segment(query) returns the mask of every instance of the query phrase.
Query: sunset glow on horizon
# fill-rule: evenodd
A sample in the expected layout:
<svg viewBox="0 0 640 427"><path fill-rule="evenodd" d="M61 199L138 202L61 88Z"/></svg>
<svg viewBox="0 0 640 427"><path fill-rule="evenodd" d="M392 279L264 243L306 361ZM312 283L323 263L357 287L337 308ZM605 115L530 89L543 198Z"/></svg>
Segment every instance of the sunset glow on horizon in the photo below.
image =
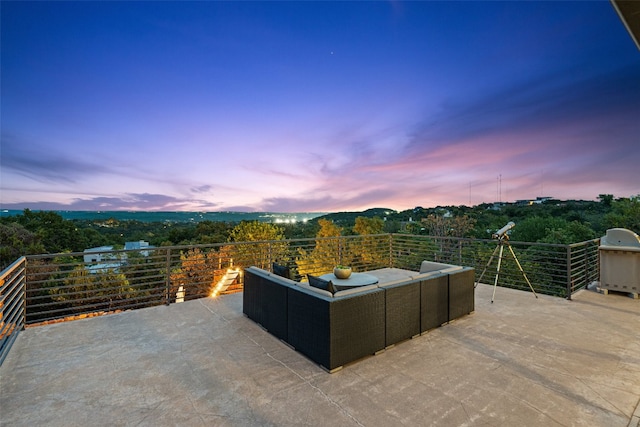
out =
<svg viewBox="0 0 640 427"><path fill-rule="evenodd" d="M332 212L380 207L403 210L418 206L467 205L550 196L559 199L595 200L599 194L628 197L640 194L640 53L609 2L50 2L1 2L1 93L0 209L196 211Z"/></svg>

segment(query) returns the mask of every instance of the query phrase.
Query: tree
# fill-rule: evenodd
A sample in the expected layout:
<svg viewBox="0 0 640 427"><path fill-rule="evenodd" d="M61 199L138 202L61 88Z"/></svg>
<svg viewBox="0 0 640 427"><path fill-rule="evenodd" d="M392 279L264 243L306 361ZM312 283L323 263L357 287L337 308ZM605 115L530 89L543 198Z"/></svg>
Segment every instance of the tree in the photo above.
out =
<svg viewBox="0 0 640 427"><path fill-rule="evenodd" d="M441 237L465 237L474 227L476 220L466 215L456 216L450 216L429 214L426 218L422 218L422 224L427 229L427 235Z"/></svg>
<svg viewBox="0 0 640 427"><path fill-rule="evenodd" d="M229 238L231 229L229 225L225 222L207 220L200 222L196 225L196 233L199 243L206 244L226 242Z"/></svg>
<svg viewBox="0 0 640 427"><path fill-rule="evenodd" d="M320 228L315 236L320 238L325 237L336 237L341 235L341 229L332 221L324 219L320 219L318 222Z"/></svg>
<svg viewBox="0 0 640 427"><path fill-rule="evenodd" d="M377 217L372 218L362 217L357 217L355 222L354 231L358 234L362 236L355 245L350 245L348 253L352 254L352 259L349 263L370 268L377 268L384 265L388 265L388 239L385 235L383 239L380 236L384 229L384 221Z"/></svg>
<svg viewBox="0 0 640 427"><path fill-rule="evenodd" d="M182 225L172 227L168 235L168 240L174 245L186 245L191 244L196 235L195 231L195 227L191 226L187 226L180 224Z"/></svg>
<svg viewBox="0 0 640 427"><path fill-rule="evenodd" d="M465 237L473 228L476 220L466 215L455 216L437 215L431 214L422 220L422 223L427 230L427 234L436 238L436 243L438 248L434 254L435 261L446 262L453 262L455 254L459 253L459 242L452 239L445 239L445 237Z"/></svg>
<svg viewBox="0 0 640 427"><path fill-rule="evenodd" d="M0 224L0 270L7 267L21 256L26 255L44 253L45 251L44 245L42 244L39 236L25 228L21 224L15 223Z"/></svg>
<svg viewBox="0 0 640 427"><path fill-rule="evenodd" d="M235 254L234 264L246 267L253 265L265 269L269 269L272 262L277 261L281 261L287 257L288 244L284 240L284 234L281 228L272 224L258 221L243 221L232 229L229 236L229 242L258 242L260 243L243 244L233 245Z"/></svg>
<svg viewBox="0 0 640 427"><path fill-rule="evenodd" d="M197 297L205 296L210 294L215 285L217 276L224 274L218 271L218 259L215 251L204 252L197 247L180 254L180 266L171 273L171 298L174 298L181 285L186 297L192 296Z"/></svg>
<svg viewBox="0 0 640 427"><path fill-rule="evenodd" d="M601 204L607 207L611 207L613 199L614 198L612 194L600 194L598 197L599 200Z"/></svg>
<svg viewBox="0 0 640 427"><path fill-rule="evenodd" d="M383 233L384 229L384 221L378 217L369 218L360 216L356 218L354 228L354 232L360 235L370 235L379 234Z"/></svg>
<svg viewBox="0 0 640 427"><path fill-rule="evenodd" d="M35 234L44 247L44 253L59 253L67 251L79 252L87 248L87 240L85 235L77 229L73 222L64 219L59 214L49 211L42 211L34 212L26 208L22 214L11 217L11 222L15 222L21 225L26 229Z"/></svg>
<svg viewBox="0 0 640 427"><path fill-rule="evenodd" d="M307 274L311 274L315 275L321 272L325 272L332 271L333 267L339 264L346 263L341 260L341 244L339 238L341 235L341 229L331 221L321 218L318 222L320 228L317 233L314 247L310 252L302 248L298 249L298 257L297 262L299 274L303 276Z"/></svg>
<svg viewBox="0 0 640 427"><path fill-rule="evenodd" d="M388 220L384 222L384 232L389 233L396 233L400 232L401 228L401 222L396 220Z"/></svg>
<svg viewBox="0 0 640 427"><path fill-rule="evenodd" d="M596 238L595 232L587 226L577 221L572 221L560 228L554 228L547 231L547 235L538 241L543 243L568 244L576 243L591 240Z"/></svg>
<svg viewBox="0 0 640 427"><path fill-rule="evenodd" d="M417 235L426 233L426 228L421 225L423 224L418 222L412 221L413 222L409 222L405 225L405 229L407 233Z"/></svg>
<svg viewBox="0 0 640 427"><path fill-rule="evenodd" d="M108 311L128 305L131 297L135 294L135 290L131 288L125 275L112 269L95 272L91 272L79 264L63 280L64 286L57 286L50 289L51 294L54 301L71 305L77 312Z"/></svg>
<svg viewBox="0 0 640 427"><path fill-rule="evenodd" d="M121 266L121 270L126 276L132 287L136 289L138 299L145 299L152 304L163 299L166 287L166 265L164 261L166 260L166 252L160 249L156 249L147 255L137 252L131 252L127 253L126 263Z"/></svg>
<svg viewBox="0 0 640 427"><path fill-rule="evenodd" d="M556 229L561 229L565 227L567 223L564 219L549 217L534 216L525 219L517 223L511 234L512 240L526 242L539 242L546 238L550 231Z"/></svg>
<svg viewBox="0 0 640 427"><path fill-rule="evenodd" d="M612 203L612 211L605 216L604 223L607 228L625 228L640 234L640 195L629 198L624 198L616 200Z"/></svg>

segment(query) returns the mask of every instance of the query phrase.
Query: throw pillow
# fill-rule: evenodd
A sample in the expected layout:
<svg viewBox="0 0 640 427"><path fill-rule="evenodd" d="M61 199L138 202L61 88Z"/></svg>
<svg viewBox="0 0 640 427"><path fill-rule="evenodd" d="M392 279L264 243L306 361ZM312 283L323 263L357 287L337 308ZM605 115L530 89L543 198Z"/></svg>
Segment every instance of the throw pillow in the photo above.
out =
<svg viewBox="0 0 640 427"><path fill-rule="evenodd" d="M289 267L282 265L278 264L274 262L272 265L272 269L273 273L277 275L285 278L290 279L290 271Z"/></svg>
<svg viewBox="0 0 640 427"><path fill-rule="evenodd" d="M328 281L316 276L314 276L307 274L308 281L310 286L320 289L328 291L334 294L337 290L331 280Z"/></svg>

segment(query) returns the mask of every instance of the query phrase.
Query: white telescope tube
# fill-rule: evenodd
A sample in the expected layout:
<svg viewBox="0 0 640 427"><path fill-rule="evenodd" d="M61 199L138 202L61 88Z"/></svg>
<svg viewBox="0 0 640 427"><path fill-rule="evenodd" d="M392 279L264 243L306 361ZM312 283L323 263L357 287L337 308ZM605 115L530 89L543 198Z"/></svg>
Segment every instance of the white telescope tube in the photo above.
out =
<svg viewBox="0 0 640 427"><path fill-rule="evenodd" d="M493 238L501 238L510 230L515 227L515 223L514 222L510 222L505 225L505 226L498 230L493 234Z"/></svg>

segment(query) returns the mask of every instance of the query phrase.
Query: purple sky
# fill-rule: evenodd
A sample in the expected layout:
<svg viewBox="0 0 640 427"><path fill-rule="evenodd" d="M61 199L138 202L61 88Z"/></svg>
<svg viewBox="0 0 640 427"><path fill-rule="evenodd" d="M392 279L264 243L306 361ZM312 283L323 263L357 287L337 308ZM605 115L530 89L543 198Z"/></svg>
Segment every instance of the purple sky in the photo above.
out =
<svg viewBox="0 0 640 427"><path fill-rule="evenodd" d="M566 2L75 2L1 2L1 139L0 204L2 209L272 211L283 212L359 210L378 206L402 210L420 206L472 204L550 196L562 199L594 199L603 192L622 198L640 194L640 53L608 1Z"/></svg>

